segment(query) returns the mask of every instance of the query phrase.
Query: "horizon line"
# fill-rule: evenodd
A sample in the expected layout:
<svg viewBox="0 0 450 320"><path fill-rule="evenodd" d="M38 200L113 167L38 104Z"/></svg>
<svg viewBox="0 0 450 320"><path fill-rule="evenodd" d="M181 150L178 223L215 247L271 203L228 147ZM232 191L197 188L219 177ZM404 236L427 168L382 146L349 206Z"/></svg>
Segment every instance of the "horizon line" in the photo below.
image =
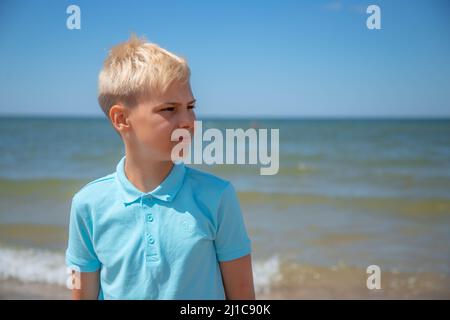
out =
<svg viewBox="0 0 450 320"><path fill-rule="evenodd" d="M198 115L196 120L279 120L450 120L450 115L369 115L295 115L287 116L265 115L204 115L206 116ZM78 115L68 114L9 114L8 113L2 114L0 112L0 119L49 119L78 119L101 120L101 119L108 120L105 115L92 115L82 114Z"/></svg>

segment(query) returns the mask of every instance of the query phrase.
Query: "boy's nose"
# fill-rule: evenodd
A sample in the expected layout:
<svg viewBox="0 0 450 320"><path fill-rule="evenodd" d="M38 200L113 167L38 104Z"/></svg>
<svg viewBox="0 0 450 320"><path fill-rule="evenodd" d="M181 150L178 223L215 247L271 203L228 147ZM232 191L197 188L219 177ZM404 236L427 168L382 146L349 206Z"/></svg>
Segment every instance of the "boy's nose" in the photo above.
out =
<svg viewBox="0 0 450 320"><path fill-rule="evenodd" d="M193 129L195 117L195 115L191 114L188 113L181 116L180 118L178 127L190 130Z"/></svg>

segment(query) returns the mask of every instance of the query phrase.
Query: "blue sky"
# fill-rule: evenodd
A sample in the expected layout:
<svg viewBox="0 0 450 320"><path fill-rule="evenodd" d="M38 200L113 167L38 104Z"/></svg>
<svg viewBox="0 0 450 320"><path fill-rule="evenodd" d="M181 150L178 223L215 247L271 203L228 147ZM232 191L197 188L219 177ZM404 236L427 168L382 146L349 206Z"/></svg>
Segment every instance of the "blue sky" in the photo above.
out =
<svg viewBox="0 0 450 320"><path fill-rule="evenodd" d="M202 116L348 117L423 116L450 117L450 1L410 1L249 1L199 1L41 1L1 0L0 7L0 114L103 116L96 100L97 76L108 50L112 45L125 40L134 32L188 59L192 72L193 93L197 100L197 113ZM370 3L381 7L381 30L370 30L365 26L368 14L364 11ZM66 29L66 7L76 3L81 9L81 30Z"/></svg>

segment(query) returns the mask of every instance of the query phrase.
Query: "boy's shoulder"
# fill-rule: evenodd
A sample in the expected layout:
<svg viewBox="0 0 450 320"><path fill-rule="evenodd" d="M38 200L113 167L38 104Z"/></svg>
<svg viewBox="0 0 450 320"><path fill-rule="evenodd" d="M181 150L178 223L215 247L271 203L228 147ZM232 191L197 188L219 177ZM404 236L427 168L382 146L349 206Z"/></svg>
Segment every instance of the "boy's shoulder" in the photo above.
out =
<svg viewBox="0 0 450 320"><path fill-rule="evenodd" d="M215 175L211 173L187 166L185 166L186 170L185 175L184 184L189 184L191 188L199 197L208 198L211 202L220 201L224 193L228 191L234 192L234 188L230 181ZM111 203L112 198L117 196L117 185L116 181L117 177L116 172L112 173L87 183L74 195L73 200L74 201L81 205L92 205L104 203Z"/></svg>
<svg viewBox="0 0 450 320"><path fill-rule="evenodd" d="M211 173L194 168L186 166L186 173L187 179L191 182L198 183L202 187L208 188L212 188L216 190L224 189L228 187L231 183L227 180Z"/></svg>
<svg viewBox="0 0 450 320"><path fill-rule="evenodd" d="M107 196L112 194L111 192L115 185L116 173L112 173L105 176L96 179L87 183L74 195L73 200L87 204L88 203L92 203L93 201L101 199Z"/></svg>
<svg viewBox="0 0 450 320"><path fill-rule="evenodd" d="M208 172L204 171L194 168L186 166L186 181L191 187L197 196L206 200L209 202L218 204L221 201L226 199L229 195L233 195L235 191L234 187L231 182L225 179Z"/></svg>

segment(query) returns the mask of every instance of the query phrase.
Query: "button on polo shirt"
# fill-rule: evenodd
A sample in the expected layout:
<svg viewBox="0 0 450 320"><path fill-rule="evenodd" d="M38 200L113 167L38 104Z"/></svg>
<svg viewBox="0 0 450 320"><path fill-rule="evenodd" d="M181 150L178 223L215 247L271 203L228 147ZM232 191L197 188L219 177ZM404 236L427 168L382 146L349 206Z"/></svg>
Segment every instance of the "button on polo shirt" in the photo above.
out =
<svg viewBox="0 0 450 320"><path fill-rule="evenodd" d="M91 272L100 270L100 289L99 298L110 299L224 299L225 295L218 261L229 261L251 253L251 242L248 236L235 190L229 182L210 174L188 167L181 163L174 165L168 175L160 185L149 193L144 193L137 189L127 178L124 171L125 157L117 165L116 172L87 184L73 197L70 216L68 247L66 253L66 264L82 272Z"/></svg>

